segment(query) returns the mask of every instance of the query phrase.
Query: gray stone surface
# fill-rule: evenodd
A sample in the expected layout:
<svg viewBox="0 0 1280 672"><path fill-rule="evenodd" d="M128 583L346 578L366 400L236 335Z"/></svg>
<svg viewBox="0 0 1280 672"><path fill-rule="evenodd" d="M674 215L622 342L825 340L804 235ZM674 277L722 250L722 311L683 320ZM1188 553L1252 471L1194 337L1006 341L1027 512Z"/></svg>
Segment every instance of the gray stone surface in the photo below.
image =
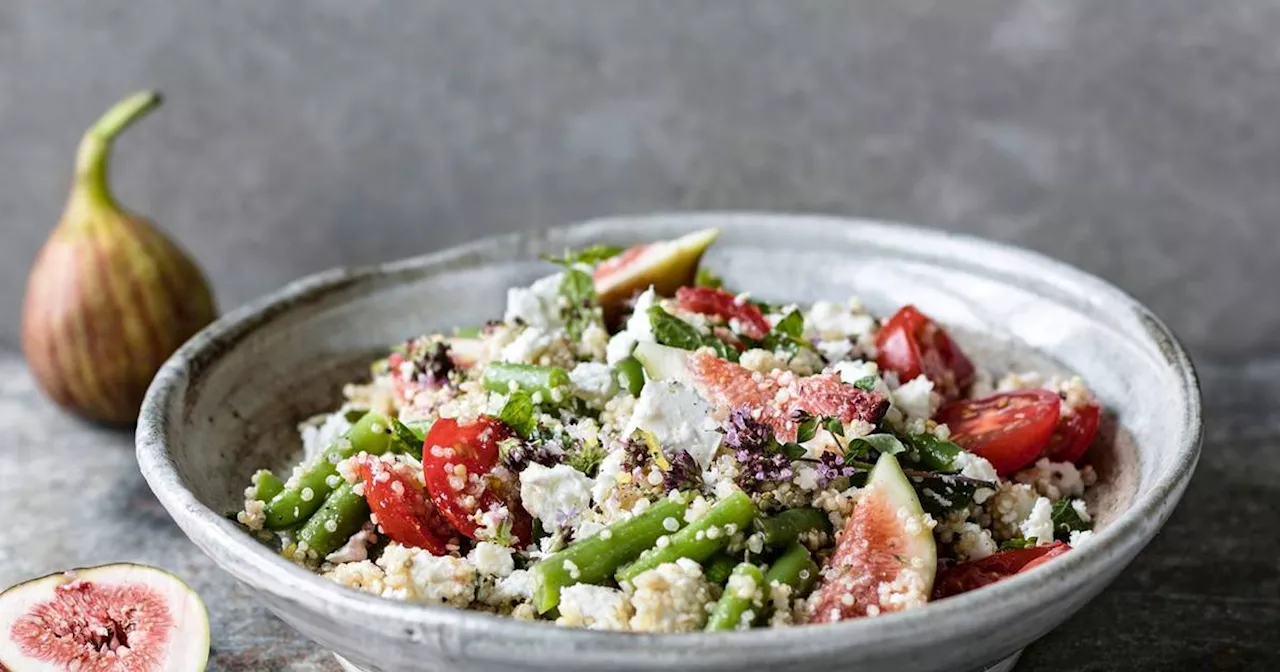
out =
<svg viewBox="0 0 1280 672"><path fill-rule="evenodd" d="M1209 438L1199 475L1169 527L1118 583L1074 620L1030 650L1019 670L1278 669L1280 657L1271 639L1280 620L1280 549L1273 527L1280 477L1280 366L1265 359L1280 352L1279 281L1280 213L1280 50L1280 4L1272 0L1078 0L719 1L349 2L196 3L165 0L7 0L0 9L0 350L16 344L22 287L30 260L60 211L77 136L100 110L131 88L158 87L169 96L165 109L121 141L115 171L122 200L159 221L202 260L227 308L316 269L401 256L486 234L621 212L713 208L823 211L914 221L1036 248L1108 278L1147 302L1183 336L1206 370ZM214 670L336 670L213 568L160 511L133 466L131 437L68 421L39 400L16 357L0 357L0 425L9 441L0 454L1 584L77 564L134 558L168 567L190 580L214 609Z"/></svg>

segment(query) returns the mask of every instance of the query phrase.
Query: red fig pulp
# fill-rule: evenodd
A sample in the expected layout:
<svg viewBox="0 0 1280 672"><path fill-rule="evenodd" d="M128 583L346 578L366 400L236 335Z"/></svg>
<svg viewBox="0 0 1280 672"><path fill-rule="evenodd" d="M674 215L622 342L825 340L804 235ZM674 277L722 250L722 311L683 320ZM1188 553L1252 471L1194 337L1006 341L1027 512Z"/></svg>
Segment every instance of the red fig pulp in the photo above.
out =
<svg viewBox="0 0 1280 672"><path fill-rule="evenodd" d="M209 644L207 614L198 597L182 581L160 570L137 565L121 564L71 571L23 583L0 594L0 665L16 671L75 670L82 672L182 672L205 669Z"/></svg>

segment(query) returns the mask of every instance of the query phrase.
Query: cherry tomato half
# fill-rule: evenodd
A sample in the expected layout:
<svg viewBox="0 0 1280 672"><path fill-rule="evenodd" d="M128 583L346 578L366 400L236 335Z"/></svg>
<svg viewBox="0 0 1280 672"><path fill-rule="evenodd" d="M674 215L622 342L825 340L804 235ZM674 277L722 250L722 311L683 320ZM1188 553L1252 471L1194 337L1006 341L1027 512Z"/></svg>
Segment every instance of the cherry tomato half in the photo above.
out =
<svg viewBox="0 0 1280 672"><path fill-rule="evenodd" d="M940 599L962 593L991 584L1020 572L1029 569L1070 550L1070 546L1062 542L1054 542L1053 544L1031 548L1000 551L979 560L941 565L936 576L932 599Z"/></svg>
<svg viewBox="0 0 1280 672"><path fill-rule="evenodd" d="M519 503L518 486L513 477L501 478L493 473L499 461L499 442L516 436L509 426L496 418L482 416L469 424L460 424L456 419L442 418L434 423L424 439L423 458L424 479L431 499L442 514L463 535L476 540L479 527L475 515L502 506L509 511L513 535L519 543L526 543L532 538L532 519Z"/></svg>
<svg viewBox="0 0 1280 672"><path fill-rule="evenodd" d="M397 543L426 550L434 555L448 554L447 544L457 539L457 532L428 499L422 488L410 477L397 472L391 465L377 458L368 458L360 464L358 470L363 483L365 498L377 521L379 532Z"/></svg>
<svg viewBox="0 0 1280 672"><path fill-rule="evenodd" d="M1060 418L1058 425L1043 452L1043 456L1057 462L1076 462L1084 456L1092 444L1099 428L1101 411L1099 405L1092 402L1074 409L1071 413Z"/></svg>
<svg viewBox="0 0 1280 672"><path fill-rule="evenodd" d="M720 317L726 321L737 319L741 325L743 334L750 338L757 339L763 338L771 327L758 307L746 301L739 301L735 295L722 289L709 287L680 287L675 294L680 307L688 311Z"/></svg>
<svg viewBox="0 0 1280 672"><path fill-rule="evenodd" d="M882 370L896 372L900 381L905 383L923 374L934 383L938 392L948 399L957 399L974 380L975 370L973 364L944 330L912 305L906 305L885 322L876 335L877 363Z"/></svg>
<svg viewBox="0 0 1280 672"><path fill-rule="evenodd" d="M942 408L936 418L938 422L947 424L951 432L951 440L967 450L987 459L1001 475L1013 473L1034 461L1045 447L1057 426L1061 401L1056 393L1042 389L1033 389L1009 393L1002 393L979 399L955 401Z"/></svg>

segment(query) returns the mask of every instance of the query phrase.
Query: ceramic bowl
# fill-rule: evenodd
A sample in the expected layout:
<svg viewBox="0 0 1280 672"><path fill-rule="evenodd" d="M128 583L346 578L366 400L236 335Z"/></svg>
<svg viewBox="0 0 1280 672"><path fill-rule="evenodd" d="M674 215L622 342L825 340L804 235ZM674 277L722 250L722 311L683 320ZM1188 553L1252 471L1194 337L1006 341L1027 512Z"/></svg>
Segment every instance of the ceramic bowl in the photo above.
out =
<svg viewBox="0 0 1280 672"><path fill-rule="evenodd" d="M1194 471L1201 438L1199 391L1191 362L1166 327L1145 308L1109 284L1046 257L993 243L905 226L836 218L764 214L705 213L625 217L490 239L386 265L321 273L228 314L184 345L155 377L141 414L136 443L141 470L157 497L190 539L302 634L366 670L388 672L415 670L682 670L972 670L1007 658L1069 617L1113 580L1166 521ZM393 343L424 332L481 322L502 312L506 288L550 272L537 255L598 242L621 244L668 238L711 225L723 232L704 262L724 275L728 284L767 299L843 299L856 294L878 315L910 302L950 326L980 365L998 371L1031 368L1072 371L1082 375L1112 414L1092 457L1105 485L1096 488L1090 506L1098 512L1099 530L1092 542L1033 572L914 611L828 625L721 634L650 635L592 632L383 599L339 586L283 560L228 520L252 472L265 464L281 468L298 453L297 421L336 405L342 383L367 375L367 364Z"/></svg>

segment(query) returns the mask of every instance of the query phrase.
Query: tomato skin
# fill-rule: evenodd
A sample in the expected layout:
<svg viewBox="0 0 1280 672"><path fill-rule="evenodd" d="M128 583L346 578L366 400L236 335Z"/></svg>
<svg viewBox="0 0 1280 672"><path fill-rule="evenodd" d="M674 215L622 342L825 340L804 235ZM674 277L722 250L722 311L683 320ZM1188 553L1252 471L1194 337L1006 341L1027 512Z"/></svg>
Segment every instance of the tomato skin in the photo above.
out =
<svg viewBox="0 0 1280 672"><path fill-rule="evenodd" d="M923 374L934 383L939 393L947 399L956 399L971 385L975 376L975 367L946 331L912 305L906 305L900 309L882 325L876 336L877 363L882 370L895 372L903 384Z"/></svg>
<svg viewBox="0 0 1280 672"><path fill-rule="evenodd" d="M1046 552L1022 566L1017 572L1020 573L1029 571L1046 563L1050 560L1065 554L1072 549L1070 546L1063 542L1056 542L1050 546Z"/></svg>
<svg viewBox="0 0 1280 672"><path fill-rule="evenodd" d="M468 424L459 424L456 419L443 418L435 422L424 439L423 458L424 479L431 499L443 516L461 533L476 540L479 528L474 515L504 505L511 515L512 533L518 544L528 543L532 537L532 519L518 501L518 485L495 476L493 472L499 461L499 442L516 436L512 429L497 418L483 416Z"/></svg>
<svg viewBox="0 0 1280 672"><path fill-rule="evenodd" d="M456 539L457 532L441 514L419 486L411 479L393 470L388 463L376 458L370 458L359 464L358 471L364 486L364 496L377 520L379 532L397 543L426 550L436 556L448 554L448 544Z"/></svg>
<svg viewBox="0 0 1280 672"><path fill-rule="evenodd" d="M1101 409L1097 403L1091 402L1085 405L1075 408L1072 413L1061 418L1056 429L1042 455L1056 462L1077 462L1085 455L1095 439L1100 423Z"/></svg>
<svg viewBox="0 0 1280 672"><path fill-rule="evenodd" d="M680 287L675 294L680 307L688 311L721 317L727 322L736 318L742 326L743 333L750 338L755 339L763 338L771 327L758 307L746 301L739 301L735 295L720 288L704 287Z"/></svg>
<svg viewBox="0 0 1280 672"><path fill-rule="evenodd" d="M1030 569L1067 552L1071 547L1061 541L1053 544L1024 549L1016 549L997 552L979 560L940 566L936 577L932 599L936 600L967 592L999 581L1013 575Z"/></svg>
<svg viewBox="0 0 1280 672"><path fill-rule="evenodd" d="M1058 423L1061 402L1057 394L1045 389L1031 389L1008 393L1001 393L978 399L955 401L942 408L936 418L939 423L946 423L951 432L950 439L964 448L988 460L1001 475L1013 473L1033 462L1047 445Z"/></svg>

